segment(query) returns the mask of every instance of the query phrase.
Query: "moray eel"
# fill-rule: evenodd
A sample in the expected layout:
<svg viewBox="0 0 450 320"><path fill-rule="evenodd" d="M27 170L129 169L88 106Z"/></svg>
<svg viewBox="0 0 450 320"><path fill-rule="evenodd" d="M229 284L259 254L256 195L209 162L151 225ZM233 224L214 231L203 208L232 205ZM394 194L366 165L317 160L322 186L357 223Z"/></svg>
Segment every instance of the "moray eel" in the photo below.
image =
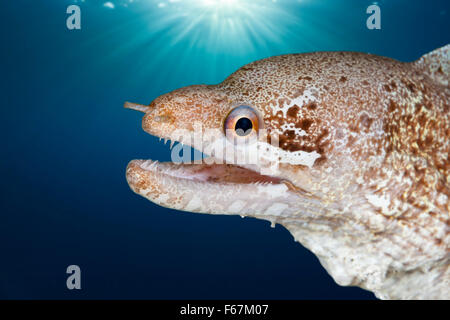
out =
<svg viewBox="0 0 450 320"><path fill-rule="evenodd" d="M148 160L132 160L125 172L128 183L134 192L161 206L185 211L213 214L229 214L255 217L283 225L297 241L314 253L328 272L339 285L363 287L383 299L450 299L449 246L449 154L450 138L449 99L450 44L413 61L408 63L374 55L354 52L321 52L276 56L251 63L241 68L218 85L196 85L182 88L158 97L149 105L126 103L125 107L144 112L143 129L151 135L188 145L211 156L201 161L181 164ZM249 153L256 157L256 161L236 161Z"/></svg>

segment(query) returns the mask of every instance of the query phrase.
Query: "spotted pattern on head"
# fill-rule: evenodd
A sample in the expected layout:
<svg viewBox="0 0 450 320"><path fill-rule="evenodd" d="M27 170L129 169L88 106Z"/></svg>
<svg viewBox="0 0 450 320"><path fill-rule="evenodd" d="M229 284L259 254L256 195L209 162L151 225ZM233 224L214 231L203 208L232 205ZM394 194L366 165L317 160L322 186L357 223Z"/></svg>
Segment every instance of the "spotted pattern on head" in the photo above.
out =
<svg viewBox="0 0 450 320"><path fill-rule="evenodd" d="M387 201L385 206L374 205L374 210L380 214L388 217L394 215L408 220L426 212L428 218L422 221L423 225L430 223L436 211L447 214L443 221L448 221L449 173L449 110L448 105L449 89L429 78L417 67L387 58L351 52L332 53L320 53L280 56L254 62L240 69L219 85L220 89L230 93L233 97L251 104L262 112L267 130L279 133L280 148L291 153L299 150L321 154L310 171L321 178L313 187L318 191L328 190L334 185L333 198L344 198L350 184L343 181L348 179ZM343 165L351 169L351 174L337 177L331 173Z"/></svg>

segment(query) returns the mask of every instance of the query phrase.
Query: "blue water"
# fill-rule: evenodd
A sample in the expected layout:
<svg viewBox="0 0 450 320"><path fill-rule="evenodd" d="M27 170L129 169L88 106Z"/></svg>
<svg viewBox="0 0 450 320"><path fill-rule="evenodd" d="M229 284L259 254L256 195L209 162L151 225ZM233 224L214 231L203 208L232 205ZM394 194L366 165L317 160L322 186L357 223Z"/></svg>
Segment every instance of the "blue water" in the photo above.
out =
<svg viewBox="0 0 450 320"><path fill-rule="evenodd" d="M338 286L320 265L314 255L293 240L289 232L279 226L271 230L268 222L247 218L190 214L159 207L132 192L126 183L124 171L128 161L137 158L169 159L169 148L141 130L141 113L122 108L124 100L148 104L157 96L185 85L218 83L236 69L249 62L273 55L323 50L351 50L369 52L409 62L450 41L450 1L378 1L381 11L381 30L367 30L365 9L373 2L361 0L240 1L220 10L198 1L112 1L114 8L104 6L105 1L32 1L16 0L1 2L0 25L2 41L1 60L1 123L0 282L0 298L16 299L79 298L165 298L373 299L374 295L359 288ZM65 268L72 264L80 265L82 271L81 290L67 290ZM81 9L81 30L67 30L66 25L66 7L77 3Z"/></svg>

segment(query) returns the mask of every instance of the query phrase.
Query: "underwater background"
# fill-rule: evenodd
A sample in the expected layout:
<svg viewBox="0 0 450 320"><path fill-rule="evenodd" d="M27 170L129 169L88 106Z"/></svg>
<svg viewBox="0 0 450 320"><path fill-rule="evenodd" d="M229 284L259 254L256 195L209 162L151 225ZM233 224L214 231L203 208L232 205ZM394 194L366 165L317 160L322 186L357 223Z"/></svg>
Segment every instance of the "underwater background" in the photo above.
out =
<svg viewBox="0 0 450 320"><path fill-rule="evenodd" d="M1 118L0 287L1 299L310 299L374 299L374 294L358 288L338 286L322 267L316 257L293 239L289 232L279 225L272 229L269 222L236 216L204 215L176 211L159 207L131 191L125 181L125 168L130 159L147 158L170 161L169 147L141 130L141 113L122 108L125 101L147 104L160 95L186 85L219 83L235 70L252 61L279 54L340 50L369 52L409 62L450 42L450 1L381 0L376 2L361 0L144 0L80 1L51 0L32 1L16 0L0 2L1 56ZM381 30L368 30L366 8L374 2L381 8ZM76 3L81 9L81 30L68 30L66 7ZM73 263L81 268L81 290L68 290L66 268Z"/></svg>

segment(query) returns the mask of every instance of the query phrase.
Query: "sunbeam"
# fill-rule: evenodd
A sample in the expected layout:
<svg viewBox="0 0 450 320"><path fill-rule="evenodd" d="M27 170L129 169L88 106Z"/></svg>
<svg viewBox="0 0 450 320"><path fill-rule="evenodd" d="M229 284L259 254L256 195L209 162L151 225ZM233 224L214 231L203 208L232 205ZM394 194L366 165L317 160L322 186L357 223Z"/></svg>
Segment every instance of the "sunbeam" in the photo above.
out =
<svg viewBox="0 0 450 320"><path fill-rule="evenodd" d="M157 5L162 12L160 19L152 21L152 25L158 24L158 29L168 27L172 45L189 38L191 45L200 46L210 45L213 39L217 50L232 45L238 49L246 52L255 50L257 46L264 46L264 42L268 40L274 40L282 35L284 30L279 21L286 23L296 23L297 19L271 0L187 0L183 1L171 0L167 2L158 2Z"/></svg>

